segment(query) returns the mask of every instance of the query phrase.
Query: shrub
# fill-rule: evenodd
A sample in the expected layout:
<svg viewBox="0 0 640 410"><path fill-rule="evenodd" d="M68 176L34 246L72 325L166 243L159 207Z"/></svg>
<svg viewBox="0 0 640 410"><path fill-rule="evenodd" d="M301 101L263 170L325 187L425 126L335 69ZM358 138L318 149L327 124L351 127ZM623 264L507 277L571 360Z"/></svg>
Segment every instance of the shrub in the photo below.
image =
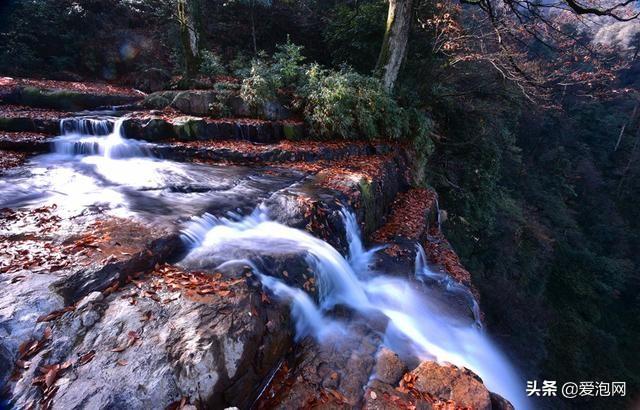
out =
<svg viewBox="0 0 640 410"><path fill-rule="evenodd" d="M226 71L224 65L223 65L219 56L213 52L208 50L203 50L201 53L201 57L200 72L205 75L212 77L225 74Z"/></svg>
<svg viewBox="0 0 640 410"><path fill-rule="evenodd" d="M338 70L321 68L318 64L303 64L302 47L288 41L283 45L279 45L272 58L262 55L252 61L249 74L243 79L239 95L250 107L259 109L265 102L275 100L285 95L292 97L287 103L291 103L291 107L303 115L312 135L317 138L374 139L398 139L412 136L421 148L429 145L428 136L431 124L427 116L417 110L402 108L393 97L386 92L378 78L361 74L346 66ZM290 93L282 93L284 88Z"/></svg>
<svg viewBox="0 0 640 410"><path fill-rule="evenodd" d="M281 77L277 71L273 66L263 59L254 59L251 65L249 76L243 79L240 91L240 96L250 107L257 108L262 106L265 102L277 99L277 90L282 87L282 82Z"/></svg>
<svg viewBox="0 0 640 410"><path fill-rule="evenodd" d="M209 109L212 116L219 117L226 117L232 115L231 99L237 95L241 85L230 82L218 82L213 85L213 89L215 92L215 101L209 104Z"/></svg>
<svg viewBox="0 0 640 410"><path fill-rule="evenodd" d="M362 75L348 68L343 68L338 71L325 70L316 65L311 65L306 72L307 82L302 91L302 110L311 130L312 134L318 137L331 137L354 138L363 137L367 139L380 138L398 139L410 133L410 112L400 106L383 88L379 80L373 77Z"/></svg>

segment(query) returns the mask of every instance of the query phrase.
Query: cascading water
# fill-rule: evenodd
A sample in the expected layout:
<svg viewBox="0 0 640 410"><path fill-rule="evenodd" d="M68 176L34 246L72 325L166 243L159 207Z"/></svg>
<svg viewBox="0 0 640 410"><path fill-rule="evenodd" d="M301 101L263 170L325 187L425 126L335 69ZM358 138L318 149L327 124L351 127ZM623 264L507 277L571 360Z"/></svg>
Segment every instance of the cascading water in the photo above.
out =
<svg viewBox="0 0 640 410"><path fill-rule="evenodd" d="M395 351L409 351L418 358L450 363L468 368L480 375L489 389L507 397L519 410L528 408L520 378L502 354L475 324L479 322L476 302L474 308L474 321L454 316L445 304L435 298L426 290L418 291L416 283L406 279L377 274L368 269L374 252L364 250L355 217L344 209L342 213L349 242L350 255L347 260L329 244L305 232L271 221L264 208L258 207L252 214L244 218L219 218L208 215L194 218L183 230L183 237L191 250L180 264L190 267L212 267L225 260L224 267L234 263L255 266L241 256L243 252L256 256L264 255L302 253L307 255L306 259L315 274L319 287L319 301L317 306L306 293L262 272L256 272L263 285L277 296L291 303L292 315L296 323L297 339L310 334L322 342L330 332L345 332L346 326L330 316L330 309L339 304L349 307L364 317L378 317L382 313L388 320L384 343ZM459 285L446 276L429 271L422 250L416 259L416 277L433 280L444 287L446 292L473 297L466 287Z"/></svg>
<svg viewBox="0 0 640 410"><path fill-rule="evenodd" d="M480 311L479 306L475 298L470 289L462 284L457 282L449 275L443 272L435 272L430 269L426 261L426 255L424 249L420 244L416 244L415 273L416 278L422 282L428 281L432 281L443 287L445 291L459 295L467 301L474 318L475 323L478 328L482 327Z"/></svg>
<svg viewBox="0 0 640 410"><path fill-rule="evenodd" d="M124 138L122 128L124 118L108 118L104 119L82 118L69 118L61 120L60 126L62 135L54 141L54 151L59 154L68 155L92 155L115 159L120 158L147 157L151 156L148 148L148 144L143 142Z"/></svg>

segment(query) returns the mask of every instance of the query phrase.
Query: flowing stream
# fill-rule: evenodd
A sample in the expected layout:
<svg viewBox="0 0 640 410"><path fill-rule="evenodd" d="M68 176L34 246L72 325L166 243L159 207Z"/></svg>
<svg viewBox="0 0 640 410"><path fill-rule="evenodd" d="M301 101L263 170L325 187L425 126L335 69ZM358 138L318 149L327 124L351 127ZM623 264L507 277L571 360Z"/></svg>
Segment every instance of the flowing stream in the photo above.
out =
<svg viewBox="0 0 640 410"><path fill-rule="evenodd" d="M303 177L300 173L281 171L267 173L245 167L205 165L164 160L151 155L154 144L125 138L121 119L107 116L98 118L82 117L61 120L61 135L52 140L52 153L35 156L24 166L8 170L0 180L0 208L39 206L56 204L60 213L71 216L96 210L123 217L139 217L156 223L165 222L169 224L176 220L209 210L220 212L235 211L248 212L272 192L290 185Z"/></svg>
<svg viewBox="0 0 640 410"><path fill-rule="evenodd" d="M259 270L254 260L243 258L228 260L216 268L223 269L234 263L252 266L264 286L281 299L290 303L296 329L296 339L311 335L321 343L330 335L348 331L343 319L332 319L331 310L337 305L343 305L359 313L360 317L378 317L382 313L388 320L383 343L395 351L408 351L420 359L430 359L465 367L480 375L487 387L509 399L517 409L528 409L521 379L504 356L480 327L478 306L470 291L446 275L431 271L427 265L423 249L418 250L416 260L415 281L373 271L369 267L377 249L365 250L355 218L349 210L343 210L342 215L349 244L349 255L345 258L329 244L303 231L280 224L269 219L267 209L259 207L247 217L220 218L209 215L194 218L183 230L183 238L192 249L181 263L188 267L200 268L214 266L226 257L243 254L240 249L255 255L302 252L316 276L319 297L317 303L305 292ZM458 317L438 298L430 297L430 292L425 289L427 281L437 285L437 289L466 300L473 315L473 320Z"/></svg>
<svg viewBox="0 0 640 410"><path fill-rule="evenodd" d="M35 156L26 165L6 172L0 180L0 207L28 207L56 203L59 212L74 215L97 209L114 215L142 217L156 224L166 221L184 220L192 215L198 215L185 224L181 234L190 251L180 263L188 268L216 267L221 268L238 263L251 265L264 286L281 299L290 302L298 339L308 336L315 337L321 344L327 337L348 331L346 320L333 318L332 309L338 305L347 307L364 318L387 317L384 344L397 351L410 351L415 357L464 366L481 376L488 388L506 397L519 409L527 409L522 380L480 326L479 308L470 291L444 274L430 270L423 250L418 247L414 278L393 276L393 272L376 272L369 267L379 248L365 249L354 214L345 208L342 212L349 252L346 258L328 243L305 232L271 220L263 203L271 195L300 181L304 174L280 170L266 173L260 168L208 166L162 160L151 155L153 144L125 138L122 131L123 120L113 117L102 118L74 118L61 121L61 135L53 141L53 153ZM303 290L284 283L256 264L263 255L288 255L301 254L317 278L318 300L314 300ZM471 314L461 315L449 306L449 298L461 299ZM228 217L217 217L207 211Z"/></svg>

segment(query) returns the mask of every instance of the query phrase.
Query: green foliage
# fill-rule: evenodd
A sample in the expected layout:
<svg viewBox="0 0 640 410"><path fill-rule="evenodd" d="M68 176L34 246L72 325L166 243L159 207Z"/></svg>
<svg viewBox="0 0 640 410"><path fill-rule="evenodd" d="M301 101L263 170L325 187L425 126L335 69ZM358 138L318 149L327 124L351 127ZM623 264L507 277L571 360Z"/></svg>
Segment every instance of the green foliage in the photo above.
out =
<svg viewBox="0 0 640 410"><path fill-rule="evenodd" d="M239 93L240 88L239 84L226 82L218 82L214 84L213 89L215 92L215 101L209 104L209 109L213 117L227 117L232 115L231 105L230 103L231 99Z"/></svg>
<svg viewBox="0 0 640 410"><path fill-rule="evenodd" d="M219 56L215 53L211 51L207 50L202 50L200 57L201 61L200 68L200 72L208 76L213 77L225 74L226 70Z"/></svg>
<svg viewBox="0 0 640 410"><path fill-rule="evenodd" d="M303 48L288 41L286 44L277 46L276 52L271 59L263 55L252 61L250 73L242 82L240 94L244 101L254 108L258 108L265 103L289 95L291 106L303 115L312 135L317 138L376 139L390 139L413 138L418 141L420 146L428 149L429 142L427 136L431 128L431 122L420 110L402 108L396 100L385 91L377 78L361 74L346 66L337 70L324 68L317 64L304 64Z"/></svg>
<svg viewBox="0 0 640 410"><path fill-rule="evenodd" d="M380 48L381 40L384 34L387 9L388 5L381 1L362 1L351 4L338 4L333 10L324 32L324 38L333 61L338 64L347 64L362 72L371 72L375 66Z"/></svg>
<svg viewBox="0 0 640 410"><path fill-rule="evenodd" d="M338 71L324 70L314 64L307 71L308 82L303 89L303 112L313 135L320 137L340 136L344 138L353 138L359 136L369 139L378 138L398 139L409 134L409 116L406 110L402 109L397 103L382 87L378 79L362 75L346 67Z"/></svg>

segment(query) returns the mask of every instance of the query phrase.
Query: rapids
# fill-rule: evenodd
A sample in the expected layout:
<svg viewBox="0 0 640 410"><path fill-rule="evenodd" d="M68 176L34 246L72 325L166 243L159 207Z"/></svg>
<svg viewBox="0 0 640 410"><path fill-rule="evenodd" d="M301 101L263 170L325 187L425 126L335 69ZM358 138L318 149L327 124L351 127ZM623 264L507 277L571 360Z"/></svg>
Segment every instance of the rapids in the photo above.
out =
<svg viewBox="0 0 640 410"><path fill-rule="evenodd" d="M347 328L340 320L332 318L331 310L339 304L358 312L359 316L373 318L383 314L388 320L384 336L384 344L396 351L409 351L417 358L435 360L469 368L481 377L488 388L506 397L519 409L528 409L521 379L505 357L481 328L478 305L469 290L446 275L431 271L427 265L423 249L418 248L415 265L415 280L391 276L393 272L376 272L370 268L376 249L368 250L364 248L355 215L343 208L342 216L349 244L349 255L345 258L329 244L303 231L280 224L269 219L267 209L259 206L248 216L231 215L228 219L206 215L194 218L184 227L182 235L190 250L181 264L189 268L210 268L223 259L228 259L217 269L223 269L234 263L251 266L265 287L283 300L290 303L298 339L311 336L322 342L332 332L345 332ZM259 259L260 255L303 253L316 276L319 297L317 304L303 291L288 285L266 272L260 272L253 260L241 257L243 250ZM447 300L431 296L434 290L429 290L430 281L437 292L444 292L467 301L472 318L457 317L447 306ZM239 259L229 261L235 254Z"/></svg>
<svg viewBox="0 0 640 410"><path fill-rule="evenodd" d="M290 303L297 339L312 336L320 342L349 331L348 318L334 318L334 307L343 306L357 313L360 318L386 318L383 343L398 352L409 352L419 359L431 359L466 367L480 375L489 389L507 397L519 410L528 408L522 382L505 357L481 328L479 308L471 292L448 276L430 269L422 248L417 248L414 278L394 276L394 272L378 272L371 267L379 247L366 250L354 214L345 208L341 213L348 244L348 256L344 256L328 243L303 231L286 226L270 219L264 201L276 192L296 184L305 177L302 173L272 169L267 174L261 168L203 165L176 162L154 157L154 144L125 138L122 129L123 121L115 117L79 117L62 120L61 135L53 140L52 153L35 156L24 166L7 171L0 180L0 207L31 207L56 204L58 213L72 216L92 212L146 219L155 225L185 220L192 215L200 215L183 224L182 237L189 251L180 264L189 269L225 267L238 263L251 266L264 287L269 289L276 297ZM276 278L258 263L264 255L302 255L316 277L318 300L313 300L307 293Z"/></svg>
<svg viewBox="0 0 640 410"><path fill-rule="evenodd" d="M155 157L152 152L155 144L125 138L123 131L123 120L116 117L77 117L61 120L61 135L52 140L52 153L35 156L23 166L6 171L0 181L0 208L50 205L56 204L59 212L70 216L93 210L124 217L139 217L150 221L172 223L178 218L186 218L207 210L248 212L272 192L290 185L303 177L293 172L278 171L266 174L259 169L250 169L245 167L205 165L175 162Z"/></svg>

